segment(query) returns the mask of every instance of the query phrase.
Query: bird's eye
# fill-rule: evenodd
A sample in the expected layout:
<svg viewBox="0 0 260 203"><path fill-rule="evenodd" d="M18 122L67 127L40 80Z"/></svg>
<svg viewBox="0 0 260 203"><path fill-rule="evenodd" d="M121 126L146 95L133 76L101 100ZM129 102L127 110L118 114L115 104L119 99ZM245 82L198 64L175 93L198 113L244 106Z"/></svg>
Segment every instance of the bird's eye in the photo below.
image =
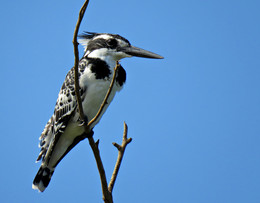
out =
<svg viewBox="0 0 260 203"><path fill-rule="evenodd" d="M108 46L111 48L116 48L117 46L117 41L114 39L109 39L107 42Z"/></svg>

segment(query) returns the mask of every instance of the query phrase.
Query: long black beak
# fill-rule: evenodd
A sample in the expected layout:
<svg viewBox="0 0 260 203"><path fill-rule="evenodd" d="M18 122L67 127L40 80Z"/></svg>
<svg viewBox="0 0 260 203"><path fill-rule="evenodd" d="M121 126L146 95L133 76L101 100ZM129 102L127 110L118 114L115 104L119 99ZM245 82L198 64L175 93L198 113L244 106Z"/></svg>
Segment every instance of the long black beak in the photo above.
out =
<svg viewBox="0 0 260 203"><path fill-rule="evenodd" d="M159 55L143 49L137 47L131 46L129 47L125 47L121 49L123 50L119 50L129 55L138 57L151 58L157 59L161 59L165 58Z"/></svg>

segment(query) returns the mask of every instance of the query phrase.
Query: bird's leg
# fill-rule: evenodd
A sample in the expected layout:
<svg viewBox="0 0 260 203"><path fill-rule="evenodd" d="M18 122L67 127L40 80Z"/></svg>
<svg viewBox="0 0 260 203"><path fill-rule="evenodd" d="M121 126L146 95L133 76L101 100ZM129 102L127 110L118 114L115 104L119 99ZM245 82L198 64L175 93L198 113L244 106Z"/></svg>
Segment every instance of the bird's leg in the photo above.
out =
<svg viewBox="0 0 260 203"><path fill-rule="evenodd" d="M88 123L88 118L85 114L84 116L84 120L80 119L79 122L80 122L79 126L82 127L83 126L87 127ZM87 130L90 132L86 133L86 131L83 135L84 140L86 138L88 138L93 137L94 133L93 128L91 130Z"/></svg>

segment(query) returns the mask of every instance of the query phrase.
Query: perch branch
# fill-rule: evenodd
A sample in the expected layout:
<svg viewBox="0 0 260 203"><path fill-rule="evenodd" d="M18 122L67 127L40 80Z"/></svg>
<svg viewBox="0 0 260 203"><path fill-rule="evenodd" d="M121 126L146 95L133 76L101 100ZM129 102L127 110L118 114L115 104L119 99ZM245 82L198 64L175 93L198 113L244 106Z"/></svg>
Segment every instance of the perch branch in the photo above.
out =
<svg viewBox="0 0 260 203"><path fill-rule="evenodd" d="M74 32L73 40L74 50L75 59L74 64L74 77L75 81L74 82L75 88L75 92L77 100L80 117L80 118L83 122L86 135L86 137L88 137L89 143L92 149L96 162L100 176L102 189L103 197L104 202L112 203L113 201L111 193L108 190L107 182L105 172L100 155L98 147L98 143L96 144L92 136L88 136L90 135L91 135L91 129L88 127L91 125L87 125L84 114L83 110L82 103L79 92L79 88L78 67L79 61L78 44L77 39L79 28L89 2L89 0L86 0L81 9L79 13L78 21L77 22ZM94 121L92 119L92 124L95 120L99 117L95 117Z"/></svg>
<svg viewBox="0 0 260 203"><path fill-rule="evenodd" d="M89 127L96 121L97 121L100 116L102 111L103 111L104 107L107 103L108 98L112 90L115 81L117 70L119 67L119 62L114 69L114 74L107 93L102 103L98 112L94 118L88 123L87 122L83 111L82 102L80 97L79 88L79 84L78 69L79 61L78 44L77 39L79 28L89 2L89 0L86 0L81 9L79 15L77 23L74 32L73 40L75 60L74 62L74 66L75 92L77 100L80 118L83 122L84 130L85 128L86 137L88 137L89 143L92 149L96 162L100 176L103 196L104 203L112 203L113 201L112 194L112 190L119 170L126 145L131 142L131 138L127 139L127 127L125 123L125 127L122 146L119 147L119 145L115 143L114 144L119 150L118 158L109 186L110 189L108 189L108 186L105 172L98 148L98 140L96 144L92 136L92 129Z"/></svg>
<svg viewBox="0 0 260 203"><path fill-rule="evenodd" d="M88 140L94 154L95 158L99 173L100 177L102 190L103 198L104 202L107 203L113 203L112 192L111 194L108 190L108 186L105 172L102 161L100 155L98 147L98 143L95 143L93 137L89 137Z"/></svg>

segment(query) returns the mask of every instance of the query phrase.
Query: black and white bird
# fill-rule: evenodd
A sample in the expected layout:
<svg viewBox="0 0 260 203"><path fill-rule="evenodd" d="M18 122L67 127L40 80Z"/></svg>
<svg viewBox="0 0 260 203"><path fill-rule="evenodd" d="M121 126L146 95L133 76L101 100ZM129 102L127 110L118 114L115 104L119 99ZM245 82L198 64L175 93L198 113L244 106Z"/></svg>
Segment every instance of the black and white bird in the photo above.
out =
<svg viewBox="0 0 260 203"><path fill-rule="evenodd" d="M80 95L82 100L83 112L89 122L95 116L99 109L109 88L113 75L114 69L116 62L123 58L135 56L147 58L162 59L160 55L132 46L128 40L116 34L98 33L91 33L87 32L80 36L79 42L85 47L84 55L79 62L79 77ZM32 188L37 189L42 192L45 190L49 183L56 167L62 159L78 142L82 140L84 129L81 123L77 107L77 103L74 86L74 67L68 73L59 93L55 108L54 113L46 125L40 137L40 142L39 146L41 150L36 162L42 160L40 168L33 182ZM120 64L113 88L107 102L110 104L116 93L121 90L126 80L126 72ZM97 124L108 106L107 104L98 120L91 125L91 130Z"/></svg>

